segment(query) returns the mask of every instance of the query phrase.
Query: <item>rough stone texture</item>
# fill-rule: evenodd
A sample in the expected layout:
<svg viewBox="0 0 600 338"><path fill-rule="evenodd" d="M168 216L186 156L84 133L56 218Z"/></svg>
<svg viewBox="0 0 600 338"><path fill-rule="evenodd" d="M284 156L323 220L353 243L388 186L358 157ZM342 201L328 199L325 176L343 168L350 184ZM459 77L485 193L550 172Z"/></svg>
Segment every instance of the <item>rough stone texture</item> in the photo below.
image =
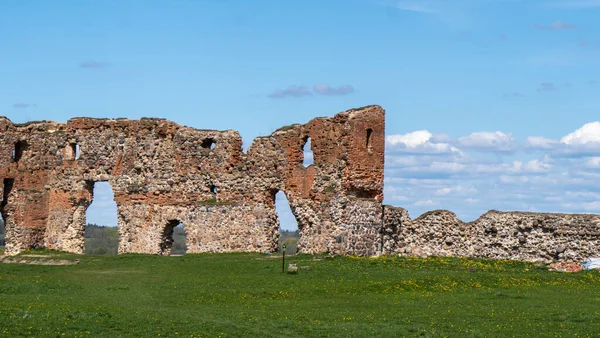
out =
<svg viewBox="0 0 600 338"><path fill-rule="evenodd" d="M16 124L0 116L0 211L6 224L6 255L13 255L31 248L42 247L77 253L84 253L85 212L92 201L94 182L107 181L111 185L117 207L120 238L119 253L171 254L173 227L182 223L186 232L188 253L249 251L253 252L276 251L279 225L274 200L277 192L284 191L299 227L298 252L355 255L399 254L425 256L443 255L515 259L532 261L577 260L600 255L600 215L545 214L490 211L474 222L464 223L451 212L442 210L430 211L412 221L405 209L382 205L383 189L385 112L378 105L344 111L331 118L316 118L307 123L283 127L268 136L256 138L245 154L242 150L242 139L236 131L200 130L179 125L163 119L143 119L139 120L74 118L63 124L47 121ZM303 163L303 148L310 137L315 164L305 167Z"/></svg>
<svg viewBox="0 0 600 338"><path fill-rule="evenodd" d="M269 136L256 138L246 153L242 152L242 139L237 131L200 130L178 125L163 119L143 119L139 120L74 118L63 124L47 121L16 124L0 116L0 211L6 223L6 255L13 255L31 248L42 247L77 253L84 253L85 211L92 202L94 182L107 181L111 185L117 207L120 238L119 253L170 254L173 227L182 223L186 232L188 252L276 251L279 223L273 198L278 191L283 191L298 222L301 235L299 251L309 253L326 252L362 255L375 254L381 220L384 156L384 110L377 105L341 112L332 118L317 118L303 125L297 124L279 129ZM303 166L303 148L309 137L312 145L314 165Z"/></svg>
<svg viewBox="0 0 600 338"><path fill-rule="evenodd" d="M489 211L473 222L465 223L459 220L454 213L446 210L437 210L428 212L413 220L409 218L406 209L384 206L382 241L385 252L395 252L408 255L425 256L435 255L442 256L456 256L509 259L529 261L549 262L555 260L581 261L588 257L600 256L600 215L574 214L562 214Z"/></svg>

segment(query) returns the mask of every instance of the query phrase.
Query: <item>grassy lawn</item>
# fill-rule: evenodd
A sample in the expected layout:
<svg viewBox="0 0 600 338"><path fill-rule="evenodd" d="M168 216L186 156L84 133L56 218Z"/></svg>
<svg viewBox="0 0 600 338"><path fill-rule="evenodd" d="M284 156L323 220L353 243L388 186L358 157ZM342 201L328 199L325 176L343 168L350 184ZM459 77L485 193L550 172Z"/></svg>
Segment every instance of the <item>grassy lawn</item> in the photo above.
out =
<svg viewBox="0 0 600 338"><path fill-rule="evenodd" d="M360 258L299 255L290 257L285 261L311 267L294 275L281 273L281 261L278 257L258 254L209 254L166 257L139 255L107 256L84 256L61 254L50 258L32 257L27 259L79 260L79 264L55 266L19 264L0 264L0 336L15 337L21 336L112 337L122 336L281 337L393 337L397 336L502 337L594 337L600 336L600 275L597 271L563 274L525 263L448 258Z"/></svg>

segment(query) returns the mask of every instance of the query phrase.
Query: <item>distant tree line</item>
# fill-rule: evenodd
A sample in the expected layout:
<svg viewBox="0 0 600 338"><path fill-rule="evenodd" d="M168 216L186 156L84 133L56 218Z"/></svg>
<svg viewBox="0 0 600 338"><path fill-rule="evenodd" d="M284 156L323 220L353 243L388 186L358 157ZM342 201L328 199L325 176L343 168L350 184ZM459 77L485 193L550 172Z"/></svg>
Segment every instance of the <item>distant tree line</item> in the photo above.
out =
<svg viewBox="0 0 600 338"><path fill-rule="evenodd" d="M186 241L186 235L183 226L179 225L174 228L173 237L173 244L171 248L171 254L180 255L185 254L187 250Z"/></svg>
<svg viewBox="0 0 600 338"><path fill-rule="evenodd" d="M118 252L118 245L119 239L118 228L115 227L101 226L92 223L88 223L85 228L84 239L85 237L85 254L106 255L116 255Z"/></svg>
<svg viewBox="0 0 600 338"><path fill-rule="evenodd" d="M293 231L285 230L280 229L279 245L280 249L284 243L286 246L286 254L293 254L297 253L297 242L299 238L299 231L297 230Z"/></svg>
<svg viewBox="0 0 600 338"><path fill-rule="evenodd" d="M115 255L118 253L119 233L116 227L103 226L92 223L87 223L84 234L85 242L85 254L104 255ZM297 251L297 243L299 236L299 230L292 231L284 230L280 229L279 246L286 245L286 254L295 254ZM184 254L187 250L185 239L186 235L182 226L178 226L174 228L173 237L174 242L171 251L172 254ZM0 247L5 247L5 234L4 223L0 217Z"/></svg>
<svg viewBox="0 0 600 338"><path fill-rule="evenodd" d="M85 240L85 254L102 255L116 255L118 251L119 235L117 227L102 226L91 223L87 223L84 236ZM171 250L171 254L183 254L186 252L185 233L182 226L178 226L174 228L173 239L174 241Z"/></svg>

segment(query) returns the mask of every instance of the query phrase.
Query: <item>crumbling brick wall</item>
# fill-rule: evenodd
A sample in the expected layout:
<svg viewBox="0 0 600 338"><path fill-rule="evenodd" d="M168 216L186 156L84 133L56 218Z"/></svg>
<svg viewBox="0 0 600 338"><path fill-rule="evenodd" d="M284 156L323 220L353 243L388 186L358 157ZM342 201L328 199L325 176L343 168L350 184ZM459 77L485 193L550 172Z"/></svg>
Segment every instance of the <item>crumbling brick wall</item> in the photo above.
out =
<svg viewBox="0 0 600 338"><path fill-rule="evenodd" d="M172 228L180 222L185 226L188 252L276 251L279 223L273 198L278 191L283 191L298 222L301 235L300 252L327 252L365 255L376 253L383 193L384 135L384 110L377 105L341 112L332 118L317 118L304 125L297 124L276 130L271 136L257 138L245 154L242 150L242 139L237 131L200 130L179 125L163 119L143 119L139 120L74 118L63 124L47 121L14 124L6 118L0 118L0 148L1 212L6 224L6 254L12 255L31 248L43 247L77 253L84 252L85 211L92 201L94 182L105 181L111 185L117 206L120 239L119 252L170 254ZM310 137L315 164L303 167L303 146Z"/></svg>
<svg viewBox="0 0 600 338"><path fill-rule="evenodd" d="M242 149L242 139L237 131L196 130L162 119L143 120L74 118L63 124L47 121L16 124L0 116L0 212L6 224L6 254L13 255L30 248L43 247L77 253L84 253L85 212L92 201L94 182L106 181L111 185L117 207L120 240L118 253L170 254L173 226L184 223L188 252L257 252L277 250L279 221L275 209L275 194L284 191L300 228L299 252L359 255L400 254L425 256L443 255L530 260L576 260L600 255L600 215L573 215L490 211L474 222L463 223L451 211L434 210L412 220L405 209L382 205L383 195L385 133L385 111L377 105L340 112L332 118L316 118L305 124L296 124L281 128L268 136L256 138L245 154ZM315 163L304 167L303 148L310 138Z"/></svg>

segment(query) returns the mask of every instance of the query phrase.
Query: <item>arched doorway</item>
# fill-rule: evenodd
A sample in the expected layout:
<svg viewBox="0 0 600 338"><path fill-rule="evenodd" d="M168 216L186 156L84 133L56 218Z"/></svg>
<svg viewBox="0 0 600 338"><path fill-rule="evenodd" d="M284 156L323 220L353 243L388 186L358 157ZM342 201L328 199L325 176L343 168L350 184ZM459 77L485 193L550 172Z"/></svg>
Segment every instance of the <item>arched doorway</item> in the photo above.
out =
<svg viewBox="0 0 600 338"><path fill-rule="evenodd" d="M184 255L187 251L186 236L185 229L182 223L178 220L169 220L163 230L162 235L162 239L160 248L161 252L161 255L170 256L175 256Z"/></svg>
<svg viewBox="0 0 600 338"><path fill-rule="evenodd" d="M276 212L280 223L279 231L280 235L279 240L279 248L284 244L286 245L286 254L295 254L297 251L297 244L299 237L299 230L297 221L291 210L289 203L285 194L283 191L279 191L274 195Z"/></svg>
<svg viewBox="0 0 600 338"><path fill-rule="evenodd" d="M117 226L117 208L112 189L109 183L104 181L98 182L88 182L92 193L92 202L88 207L86 211L86 222L84 231L85 245L85 254L114 255L118 254L119 234Z"/></svg>

